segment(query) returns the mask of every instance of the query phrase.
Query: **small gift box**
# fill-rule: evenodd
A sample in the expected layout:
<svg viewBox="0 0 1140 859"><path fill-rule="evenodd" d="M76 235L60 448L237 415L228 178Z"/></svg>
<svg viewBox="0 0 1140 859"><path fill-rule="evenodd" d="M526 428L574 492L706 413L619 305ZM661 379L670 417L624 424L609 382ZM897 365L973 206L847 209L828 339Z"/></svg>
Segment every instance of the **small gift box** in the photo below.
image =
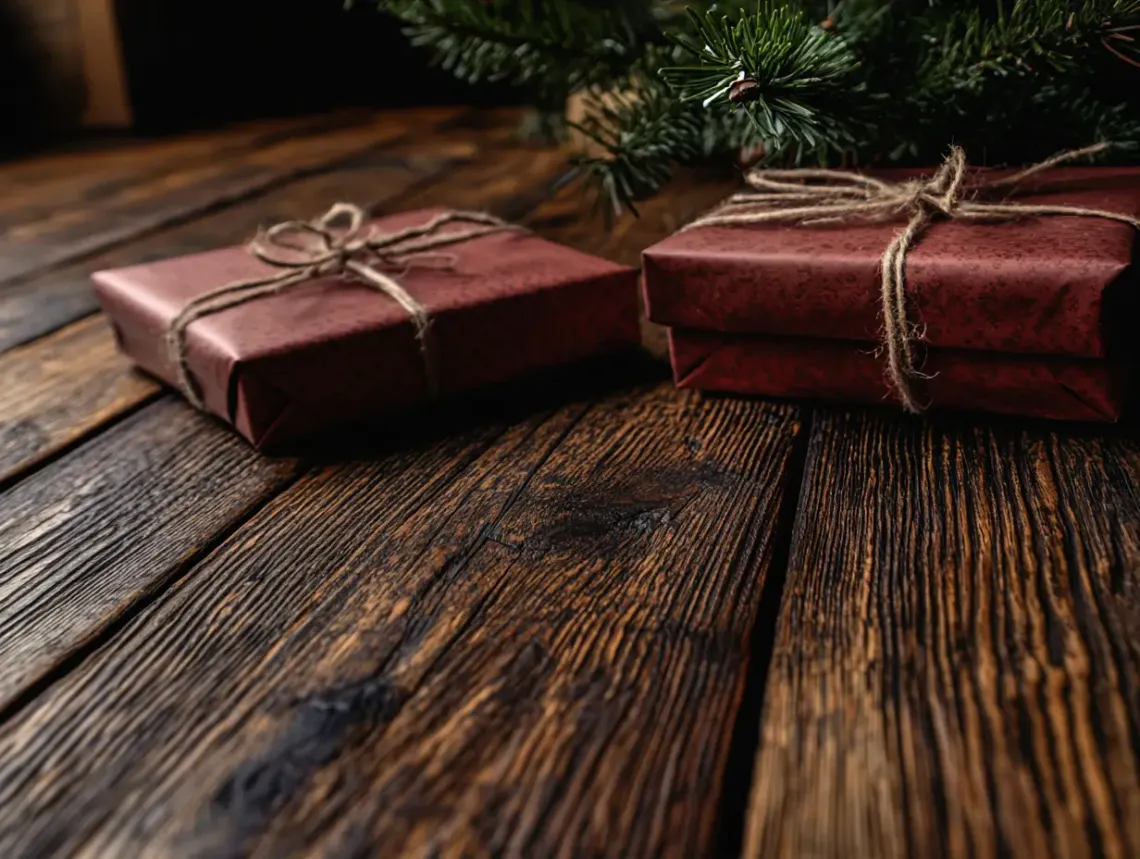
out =
<svg viewBox="0 0 1140 859"><path fill-rule="evenodd" d="M121 348L143 369L182 390L190 401L227 421L258 448L276 447L314 433L429 401L435 397L512 379L639 343L635 271L547 241L483 214L429 210L405 213L367 222L358 208L338 203L322 220L275 225L247 247L236 247L93 274L99 300L112 321Z"/></svg>
<svg viewBox="0 0 1140 859"><path fill-rule="evenodd" d="M865 403L896 397L913 412L930 405L1060 419L1113 421L1121 414L1128 374L1127 338L1137 318L1136 250L1140 209L1140 170L1132 168L1035 168L1019 176L967 170L959 149L933 178L892 170L875 178L831 171L760 171L749 177L755 189L644 253L644 286L649 319L671 327L671 356L677 385L699 389Z"/></svg>

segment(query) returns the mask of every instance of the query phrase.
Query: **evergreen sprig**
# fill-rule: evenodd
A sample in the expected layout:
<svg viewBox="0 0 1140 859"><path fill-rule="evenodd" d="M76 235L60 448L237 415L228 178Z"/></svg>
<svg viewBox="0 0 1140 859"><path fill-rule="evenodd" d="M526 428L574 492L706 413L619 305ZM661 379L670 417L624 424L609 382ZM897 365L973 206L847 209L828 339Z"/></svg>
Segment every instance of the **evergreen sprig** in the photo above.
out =
<svg viewBox="0 0 1140 859"><path fill-rule="evenodd" d="M558 104L573 92L587 92L591 105L580 127L606 154L584 159L583 164L619 208L650 195L668 181L676 164L730 156L742 147L759 148L770 162L933 163L951 142L965 146L972 159L992 164L1029 162L1066 148L1109 138L1120 145L1110 150L1114 160L1140 159L1140 0L677 0L380 0L381 7L405 21L413 40L432 49L441 63L466 80L506 80L529 91L537 104Z"/></svg>
<svg viewBox="0 0 1140 859"><path fill-rule="evenodd" d="M503 81L528 89L538 98L560 97L586 86L607 83L625 74L643 52L645 41L661 38L652 5L638 0L616 0L578 3L561 0L380 0L380 8L407 23L406 31L414 44L432 48L439 64L467 82Z"/></svg>
<svg viewBox="0 0 1140 859"><path fill-rule="evenodd" d="M661 68L661 74L683 101L700 101L705 108L734 101L739 93L739 106L752 119L758 136L765 140L787 140L813 147L834 139L837 126L843 123L836 96L858 87L851 77L859 63L846 41L809 21L804 10L765 0L750 14L741 14L734 20L711 11L689 10L693 33L678 36L675 40L693 56L697 62Z"/></svg>
<svg viewBox="0 0 1140 859"><path fill-rule="evenodd" d="M1140 64L1140 45L1131 33L1140 31L1140 2L1136 0L1088 0L1076 4L1052 0L1016 0L1008 10L999 2L995 13L988 15L979 7L957 10L931 29L925 39L938 47L936 54L940 71L949 76L982 72L1068 74L1079 73L1092 52L1110 51L1123 61Z"/></svg>
<svg viewBox="0 0 1140 859"><path fill-rule="evenodd" d="M573 127L594 142L605 155L578 159L579 163L591 175L617 210L650 196L671 178L674 166L730 156L755 136L748 114L707 111L701 104L676 98L675 92L655 73L668 56L676 60L683 49L655 48L649 51L640 66L621 82L620 89L590 91L586 106L586 118Z"/></svg>

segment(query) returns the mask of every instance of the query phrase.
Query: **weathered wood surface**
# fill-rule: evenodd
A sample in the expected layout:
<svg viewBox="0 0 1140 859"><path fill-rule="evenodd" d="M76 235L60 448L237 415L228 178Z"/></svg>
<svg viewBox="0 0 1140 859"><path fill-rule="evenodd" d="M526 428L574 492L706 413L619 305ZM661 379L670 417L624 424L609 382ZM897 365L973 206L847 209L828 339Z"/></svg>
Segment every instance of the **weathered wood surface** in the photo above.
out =
<svg viewBox="0 0 1140 859"><path fill-rule="evenodd" d="M665 195L606 231L568 175L566 153L517 140L518 111L445 111L265 123L215 134L0 166L0 340L0 856L670 856L907 857L1140 855L1138 581L1140 446L1121 433L967 419L904 421L869 412L817 411L807 443L798 407L690 395L660 384L661 368L542 383L413 418L386 437L321 451L304 461L268 460L125 367L90 296L88 272L238 242L267 220L311 215L344 198L387 212L436 205L487 209L582 249L624 262L730 192L733 178L684 173Z"/></svg>
<svg viewBox="0 0 1140 859"><path fill-rule="evenodd" d="M1096 433L899 419L864 413L821 413L812 434L765 703L748 835L747 857L1126 857L1140 855L1140 769L1137 764L1140 685L1140 447L1134 440Z"/></svg>
<svg viewBox="0 0 1140 859"><path fill-rule="evenodd" d="M0 495L0 714L85 644L96 639L136 604L181 571L296 474L295 463L263 459L217 423L170 399L152 406Z"/></svg>
<svg viewBox="0 0 1140 859"><path fill-rule="evenodd" d="M95 252L138 235L241 199L405 136L430 133L431 128L456 115L452 109L414 113L385 114L368 121L330 130L319 127L274 138L259 145L228 147L180 163L177 169L161 169L145 175L145 181L129 183L89 202L68 200L51 206L40 215L34 200L9 214L20 222L7 228L0 240L0 284Z"/></svg>
<svg viewBox="0 0 1140 859"><path fill-rule="evenodd" d="M83 437L87 433L158 395L159 385L131 369L129 360L118 353L110 326L102 316L93 316L26 346L0 355L0 467L0 488L10 483L26 469L31 468Z"/></svg>
<svg viewBox="0 0 1140 859"><path fill-rule="evenodd" d="M374 855L697 856L710 846L734 711L740 696L749 630L768 564L796 422L792 408L726 400L709 402L658 386L538 414L508 426L480 426L429 444L319 470L277 497L102 650L28 706L0 732L0 853L11 858L82 850L88 855Z"/></svg>
<svg viewBox="0 0 1140 859"><path fill-rule="evenodd" d="M292 136L300 137L332 130L336 127L366 122L371 118L358 112L330 116L267 120L210 131L141 141L124 140L54 152L0 164L0 226L7 227L35 221L49 215L59 206L90 205L157 178L208 158L219 161L275 143Z"/></svg>

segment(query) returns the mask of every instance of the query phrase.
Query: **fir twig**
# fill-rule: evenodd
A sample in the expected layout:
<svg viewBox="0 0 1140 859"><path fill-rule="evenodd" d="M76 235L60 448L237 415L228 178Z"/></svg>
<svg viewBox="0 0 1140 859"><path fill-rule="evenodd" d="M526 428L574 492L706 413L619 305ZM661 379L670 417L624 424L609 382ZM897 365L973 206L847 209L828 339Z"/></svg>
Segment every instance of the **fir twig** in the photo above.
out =
<svg viewBox="0 0 1140 859"><path fill-rule="evenodd" d="M381 6L405 22L414 41L431 49L442 64L466 80L503 80L527 89L540 105L555 106L574 91L590 93L590 109L578 128L606 154L581 160L616 209L652 194L668 181L676 165L710 158L727 159L743 148L759 148L768 161L818 160L822 163L935 162L950 141L965 146L973 158L990 164L1032 162L1057 151L1109 138L1122 144L1110 157L1126 161L1140 158L1140 0L636 0L379 0Z"/></svg>
<svg viewBox="0 0 1140 859"><path fill-rule="evenodd" d="M579 88L608 82L624 75L641 54L645 43L661 36L650 5L630 0L581 4L559 0L380 0L380 8L404 21L413 44L432 48L439 63L458 77L471 82L502 81L525 88L546 99L553 93L563 96Z"/></svg>

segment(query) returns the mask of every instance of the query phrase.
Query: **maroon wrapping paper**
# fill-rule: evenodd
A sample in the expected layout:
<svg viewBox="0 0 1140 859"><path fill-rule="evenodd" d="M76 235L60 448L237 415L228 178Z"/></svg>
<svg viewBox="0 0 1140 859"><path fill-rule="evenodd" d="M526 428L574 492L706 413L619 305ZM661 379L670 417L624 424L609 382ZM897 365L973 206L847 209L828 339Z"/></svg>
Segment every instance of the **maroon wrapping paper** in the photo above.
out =
<svg viewBox="0 0 1140 859"><path fill-rule="evenodd" d="M1094 217L1048 217L984 225L942 220L931 225L908 257L908 290L911 319L924 326L927 345L1008 353L1104 357L1107 345L1102 322L1113 295L1136 285L1131 268L1137 236L1132 226ZM677 234L644 252L647 313L651 321L680 328L876 342L880 334L879 259L900 226L896 223L878 225L743 227L707 227ZM1063 189L1018 198L1018 202L1066 204L1140 215L1140 168L1068 168L1049 171L1034 185L1038 190Z"/></svg>
<svg viewBox="0 0 1140 859"><path fill-rule="evenodd" d="M673 329L670 333L670 354L678 387L769 396L800 397L859 404L894 403L881 360L870 344L848 341L777 337L769 335L741 335ZM1119 417L1124 395L1124 369L1107 361L1051 356L1022 356L972 350L930 349L924 369L934 377L923 383L923 393L935 406L1060 420L1115 421Z"/></svg>
<svg viewBox="0 0 1140 859"><path fill-rule="evenodd" d="M409 316L393 300L363 285L328 276L197 320L188 327L186 341L192 371L201 386L206 409L227 421L259 448L273 447L320 431L426 402L430 399L426 370ZM427 308L432 320L432 342L438 366L441 395L504 381L639 343L635 271L526 234L498 233L444 248L455 264L447 268L414 265L396 275L407 291ZM163 343L169 324L189 299L233 281L265 276L279 271L251 257L242 246L94 274L96 292L115 329L121 348L142 368L172 385L177 377ZM375 220L377 230L389 231L424 223L441 210L422 210Z"/></svg>
<svg viewBox="0 0 1140 859"><path fill-rule="evenodd" d="M933 222L907 257L909 319L922 325L925 372L936 377L919 385L920 396L933 406L1072 420L1116 420L1120 414L1127 376L1123 354L1140 305L1140 287L1134 265L1138 234L1130 225L1093 217L1048 216L1001 223ZM703 227L674 235L644 252L644 289L649 320L672 327L671 354L677 384L698 389L863 403L896 402L886 380L883 356L875 354L880 338L880 259L901 223L873 225ZM1080 206L1140 216L1140 168L1066 168L1046 172L1018 202ZM902 178L903 171L889 171L888 178Z"/></svg>

